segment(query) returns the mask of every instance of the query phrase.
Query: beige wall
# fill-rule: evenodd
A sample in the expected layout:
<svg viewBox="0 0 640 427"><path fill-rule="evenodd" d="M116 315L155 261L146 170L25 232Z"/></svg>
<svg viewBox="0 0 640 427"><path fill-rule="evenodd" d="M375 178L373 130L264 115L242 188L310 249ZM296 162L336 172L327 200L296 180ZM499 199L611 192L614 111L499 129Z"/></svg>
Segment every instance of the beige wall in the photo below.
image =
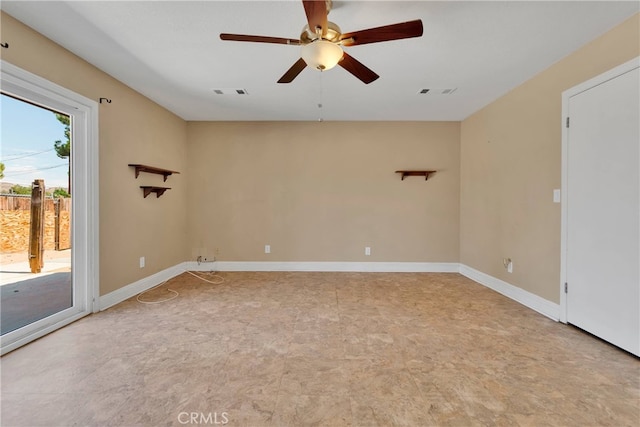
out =
<svg viewBox="0 0 640 427"><path fill-rule="evenodd" d="M100 256L100 291L102 295L184 261L189 255L186 245L186 157L186 122L2 12L2 39L10 44L10 49L1 49L2 59L96 101L101 97L111 98L112 104L101 104L99 108ZM142 163L182 171L181 175L170 177L166 185L173 188L158 199L153 195L144 200L139 185L161 185L162 176L144 174L136 180L128 163ZM140 256L146 256L146 268L140 269L138 265Z"/></svg>
<svg viewBox="0 0 640 427"><path fill-rule="evenodd" d="M461 184L460 261L464 264L506 281L553 302L559 302L560 259L560 205L552 202L553 189L560 188L561 166L561 95L563 91L631 59L640 55L640 14L635 16L595 40L463 121L461 127ZM503 257L511 257L514 263L514 273L508 274L502 264Z"/></svg>
<svg viewBox="0 0 640 427"><path fill-rule="evenodd" d="M549 300L559 301L560 205L552 203L552 189L560 187L561 92L640 54L639 15L630 19L460 123L406 122L349 123L345 122L246 123L186 122L3 13L1 19L3 40L10 42L10 49L1 49L2 59L95 100L106 96L114 103L100 105L100 259L102 295L200 254L235 261L357 261L461 262ZM143 199L139 185L162 183L162 177L146 174L135 180L127 163L145 163L182 171L166 183L173 188L162 197ZM400 181L395 169L432 168L438 171L427 183L418 177ZM503 256L514 259L514 274L507 274L501 265ZM138 257L145 255L148 267L139 270ZM364 246L372 247L372 256L364 257ZM264 254L264 244L272 245L271 255Z"/></svg>
<svg viewBox="0 0 640 427"><path fill-rule="evenodd" d="M275 122L231 123L189 122L188 126L189 200L189 243L193 256L199 247L221 260L244 261L371 261L458 262L459 198L459 122ZM425 183L424 178L411 177L401 181L396 169L436 169L439 171ZM264 254L264 244L271 244L271 255ZM364 256L365 245L372 248L372 256Z"/></svg>

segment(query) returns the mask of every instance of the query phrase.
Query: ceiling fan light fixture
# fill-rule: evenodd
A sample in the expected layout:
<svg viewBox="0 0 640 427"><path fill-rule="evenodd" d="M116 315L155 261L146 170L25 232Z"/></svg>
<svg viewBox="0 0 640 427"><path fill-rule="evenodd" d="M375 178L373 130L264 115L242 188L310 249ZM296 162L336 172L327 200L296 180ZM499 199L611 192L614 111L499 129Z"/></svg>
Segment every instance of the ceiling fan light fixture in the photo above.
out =
<svg viewBox="0 0 640 427"><path fill-rule="evenodd" d="M336 66L342 58L343 54L342 48L338 45L326 40L319 39L302 46L301 51L301 56L308 66L321 71L328 70Z"/></svg>

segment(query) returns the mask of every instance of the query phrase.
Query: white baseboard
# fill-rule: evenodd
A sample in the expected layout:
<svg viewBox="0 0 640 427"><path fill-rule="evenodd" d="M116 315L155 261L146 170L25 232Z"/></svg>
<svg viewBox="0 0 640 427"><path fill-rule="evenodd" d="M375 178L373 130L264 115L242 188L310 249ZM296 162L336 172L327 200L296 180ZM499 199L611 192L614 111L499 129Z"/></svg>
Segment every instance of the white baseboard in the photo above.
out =
<svg viewBox="0 0 640 427"><path fill-rule="evenodd" d="M201 262L199 263L195 261L188 261L184 263L185 271L199 271L204 272L219 271L219 262L215 261L211 262Z"/></svg>
<svg viewBox="0 0 640 427"><path fill-rule="evenodd" d="M179 265L173 266L137 281L107 294L100 297L99 300L99 310L101 311L113 306L144 291L149 289L183 273L187 268L187 263L180 263Z"/></svg>
<svg viewBox="0 0 640 427"><path fill-rule="evenodd" d="M105 295L100 297L99 302L100 311L108 308L187 271L257 271L268 272L287 271L330 272L422 272L459 273L478 283L491 289L555 321L559 321L560 315L560 305L549 301L536 295L466 265L456 263L402 262L284 262L236 261L220 261L200 263L193 261L187 261L166 269Z"/></svg>
<svg viewBox="0 0 640 427"><path fill-rule="evenodd" d="M559 321L560 315L560 308L559 304L554 303L513 285L460 263L459 273L463 275L531 309L555 321Z"/></svg>
<svg viewBox="0 0 640 427"><path fill-rule="evenodd" d="M217 261L213 263L204 263L190 262L186 263L189 270L196 271L261 271L265 272L272 271L298 271L321 272L459 272L459 263L397 262L271 262L249 261L245 262L241 261Z"/></svg>
<svg viewBox="0 0 640 427"><path fill-rule="evenodd" d="M102 311L174 277L179 275L186 271L290 271L343 272L458 272L459 263L425 263L403 262L251 262L221 261L200 263L193 261L187 261L166 269L137 281L100 297L99 302L99 310Z"/></svg>

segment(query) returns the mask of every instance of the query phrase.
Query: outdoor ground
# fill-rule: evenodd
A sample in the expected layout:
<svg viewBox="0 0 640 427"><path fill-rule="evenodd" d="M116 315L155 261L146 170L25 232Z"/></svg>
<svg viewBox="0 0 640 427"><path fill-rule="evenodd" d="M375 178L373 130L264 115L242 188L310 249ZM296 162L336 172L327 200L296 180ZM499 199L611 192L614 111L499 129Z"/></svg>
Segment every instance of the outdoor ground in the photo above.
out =
<svg viewBox="0 0 640 427"><path fill-rule="evenodd" d="M0 253L0 286L47 275L52 273L65 272L71 271L71 249L61 251L44 251L44 265L40 273L35 274L31 272L28 260L28 256L26 252L10 253Z"/></svg>
<svg viewBox="0 0 640 427"><path fill-rule="evenodd" d="M16 252L12 253L0 253L0 265L22 263L26 262L28 265L28 256L27 252ZM58 260L61 258L70 258L71 254L71 249L61 251L49 250L44 252L44 259L46 265L47 260Z"/></svg>

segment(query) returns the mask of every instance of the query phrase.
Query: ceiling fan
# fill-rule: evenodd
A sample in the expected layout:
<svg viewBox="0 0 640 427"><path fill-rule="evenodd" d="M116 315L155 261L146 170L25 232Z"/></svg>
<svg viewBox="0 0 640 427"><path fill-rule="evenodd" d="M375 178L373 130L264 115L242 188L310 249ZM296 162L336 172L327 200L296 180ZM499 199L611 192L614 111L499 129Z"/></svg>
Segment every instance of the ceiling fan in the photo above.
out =
<svg viewBox="0 0 640 427"><path fill-rule="evenodd" d="M323 71L339 65L366 84L374 81L380 76L345 52L342 47L374 43L422 36L423 32L422 20L416 20L346 33L342 33L339 27L328 20L328 14L332 4L332 0L302 0L308 23L304 27L299 39L294 39L275 37L224 33L220 34L221 40L281 44L302 46L300 59L279 79L277 83L291 83L306 66Z"/></svg>

